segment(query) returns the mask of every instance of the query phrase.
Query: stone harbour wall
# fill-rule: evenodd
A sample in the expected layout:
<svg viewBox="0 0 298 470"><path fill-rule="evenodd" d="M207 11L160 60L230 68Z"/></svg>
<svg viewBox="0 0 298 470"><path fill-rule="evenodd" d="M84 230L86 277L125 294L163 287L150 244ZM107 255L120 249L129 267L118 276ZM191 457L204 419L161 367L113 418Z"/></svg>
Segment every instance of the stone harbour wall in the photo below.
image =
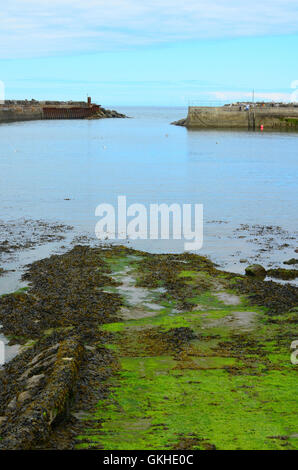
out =
<svg viewBox="0 0 298 470"><path fill-rule="evenodd" d="M189 106L187 118L173 123L173 124L187 127L188 128L201 128L252 129L259 129L262 125L264 129L276 129L285 130L287 129L298 130L298 106L268 107L251 107L247 110L244 106L233 106L209 107Z"/></svg>
<svg viewBox="0 0 298 470"><path fill-rule="evenodd" d="M21 121L48 119L91 119L114 118L125 118L128 117L114 110L108 110L96 104L91 103L91 98L88 98L88 102L78 102L70 101L66 102L62 101L38 101L34 100L28 101L24 100L20 101L6 101L2 104L0 104L0 123L16 122Z"/></svg>

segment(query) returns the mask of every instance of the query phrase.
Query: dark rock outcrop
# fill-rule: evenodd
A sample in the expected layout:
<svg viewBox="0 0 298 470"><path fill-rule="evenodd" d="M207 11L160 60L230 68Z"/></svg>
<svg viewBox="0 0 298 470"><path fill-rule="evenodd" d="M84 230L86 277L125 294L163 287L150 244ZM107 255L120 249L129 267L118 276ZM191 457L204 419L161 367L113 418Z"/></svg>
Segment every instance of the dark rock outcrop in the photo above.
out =
<svg viewBox="0 0 298 470"><path fill-rule="evenodd" d="M113 110L108 110L104 108L100 107L99 111L95 114L87 118L90 120L98 119L111 118L127 118L129 117L124 114L118 113L117 111Z"/></svg>
<svg viewBox="0 0 298 470"><path fill-rule="evenodd" d="M245 271L246 275L254 277L263 278L267 277L266 276L266 271L264 267L258 264L254 264L247 267L246 267Z"/></svg>

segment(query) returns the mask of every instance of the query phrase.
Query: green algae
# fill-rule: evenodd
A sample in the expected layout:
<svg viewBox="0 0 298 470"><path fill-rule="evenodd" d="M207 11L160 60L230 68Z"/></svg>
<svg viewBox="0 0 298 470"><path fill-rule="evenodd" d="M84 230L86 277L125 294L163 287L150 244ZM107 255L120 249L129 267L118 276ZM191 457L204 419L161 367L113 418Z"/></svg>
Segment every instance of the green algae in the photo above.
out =
<svg viewBox="0 0 298 470"><path fill-rule="evenodd" d="M286 312L268 316L268 309L261 304L252 306L246 297L240 296L240 305L226 305L215 296L210 278L226 280L229 287L225 292L234 293L233 286L243 279L239 276L232 278L228 275L213 273L209 260L205 262L199 257L180 255L180 259L189 263L181 266L174 263L170 273L167 265L162 267L163 256L145 256L146 262L142 273L135 257L130 258L122 253L121 259L109 264L113 271L131 269L137 285L148 286L148 295L153 287L162 285L167 291L160 303L164 308L152 316L106 324L100 328L111 333L110 346L118 359L119 368L109 380L110 395L99 402L88 418L88 426L77 438L77 448L93 448L123 450L148 449L177 449L185 441L193 449L215 448L220 449L298 449L298 439L291 437L297 435L297 368L290 361L290 343L298 334L292 323L297 319L297 312ZM246 313L255 312L255 323L250 331L233 328L233 316L238 312ZM179 328L187 328L194 333L194 338L183 341L170 342L168 333L179 332ZM180 311L175 308L181 305L182 298L185 308ZM183 288L189 296L183 297ZM224 320L231 317L231 324ZM177 291L171 288L172 281Z"/></svg>

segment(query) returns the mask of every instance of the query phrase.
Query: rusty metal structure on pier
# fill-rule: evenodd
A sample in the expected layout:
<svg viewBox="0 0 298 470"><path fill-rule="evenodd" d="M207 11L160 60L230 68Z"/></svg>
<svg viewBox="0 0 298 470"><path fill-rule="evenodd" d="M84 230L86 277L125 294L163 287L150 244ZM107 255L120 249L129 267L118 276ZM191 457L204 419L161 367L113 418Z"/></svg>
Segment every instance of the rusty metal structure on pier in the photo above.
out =
<svg viewBox="0 0 298 470"><path fill-rule="evenodd" d="M82 119L90 117L96 114L100 109L100 105L92 104L91 99L89 96L87 102L68 102L62 103L57 102L57 104L50 102L41 103L42 109L42 118L45 119Z"/></svg>

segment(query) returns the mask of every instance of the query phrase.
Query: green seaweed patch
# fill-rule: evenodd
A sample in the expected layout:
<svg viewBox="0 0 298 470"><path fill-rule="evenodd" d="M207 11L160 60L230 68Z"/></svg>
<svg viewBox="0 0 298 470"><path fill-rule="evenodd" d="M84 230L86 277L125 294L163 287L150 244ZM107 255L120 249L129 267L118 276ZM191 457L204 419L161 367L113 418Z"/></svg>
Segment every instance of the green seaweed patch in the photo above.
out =
<svg viewBox="0 0 298 470"><path fill-rule="evenodd" d="M115 322L113 323L108 323L100 326L100 330L109 332L114 333L123 331L127 326L124 322Z"/></svg>
<svg viewBox="0 0 298 470"><path fill-rule="evenodd" d="M298 118L285 118L285 121L289 123L294 124L296 126L298 126Z"/></svg>
<svg viewBox="0 0 298 470"><path fill-rule="evenodd" d="M297 278L298 276L298 269L292 269L279 268L275 269L271 269L267 270L267 276L272 277L277 279L288 280L292 280Z"/></svg>

